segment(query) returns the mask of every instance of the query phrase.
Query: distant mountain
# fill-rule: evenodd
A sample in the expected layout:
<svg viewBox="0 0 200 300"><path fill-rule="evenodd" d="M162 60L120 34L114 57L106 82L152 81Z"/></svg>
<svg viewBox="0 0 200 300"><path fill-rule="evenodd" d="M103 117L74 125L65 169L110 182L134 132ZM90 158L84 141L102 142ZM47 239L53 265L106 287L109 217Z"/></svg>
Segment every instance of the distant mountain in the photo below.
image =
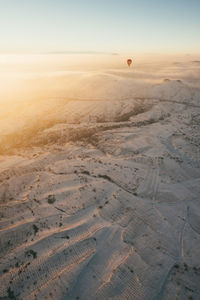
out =
<svg viewBox="0 0 200 300"><path fill-rule="evenodd" d="M52 51L50 52L45 52L45 54L92 54L107 55L120 55L117 53L104 52L92 51Z"/></svg>

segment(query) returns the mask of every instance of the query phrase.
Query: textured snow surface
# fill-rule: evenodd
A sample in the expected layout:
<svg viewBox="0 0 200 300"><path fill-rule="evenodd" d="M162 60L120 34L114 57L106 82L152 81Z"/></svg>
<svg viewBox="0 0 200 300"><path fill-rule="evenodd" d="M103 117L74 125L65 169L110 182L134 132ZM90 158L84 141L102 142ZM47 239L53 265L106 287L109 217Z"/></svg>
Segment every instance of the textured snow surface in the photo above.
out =
<svg viewBox="0 0 200 300"><path fill-rule="evenodd" d="M157 82L143 80L144 75L118 70L112 70L102 73L80 76L78 93L74 92L63 98L32 102L32 107L23 103L15 104L20 114L10 114L1 118L0 195L0 299L92 299L133 299L137 300L160 299L200 299L200 203L200 93L198 77L200 67L194 63L190 63L191 70L181 65L173 65L171 71L162 70L153 75Z"/></svg>

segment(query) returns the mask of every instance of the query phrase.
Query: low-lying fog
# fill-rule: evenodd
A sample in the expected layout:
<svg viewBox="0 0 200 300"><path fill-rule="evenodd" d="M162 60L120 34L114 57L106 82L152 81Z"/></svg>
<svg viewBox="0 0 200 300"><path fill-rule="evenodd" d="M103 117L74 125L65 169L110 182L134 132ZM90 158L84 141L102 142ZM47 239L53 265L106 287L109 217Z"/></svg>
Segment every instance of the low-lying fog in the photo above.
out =
<svg viewBox="0 0 200 300"><path fill-rule="evenodd" d="M130 69L126 63L127 55L107 54L73 54L27 55L0 55L0 103L1 107L0 114L0 130L1 150L9 149L27 140L41 131L60 123L76 124L81 122L111 122L116 121L116 117L133 109L133 102L124 108L122 101L143 98L162 97L167 98L179 90L179 96L185 97L189 92L194 93L200 82L200 61L198 57L186 56L179 57L150 55L131 55L133 63ZM117 100L114 106L107 101ZM165 79L173 80L172 82Z"/></svg>

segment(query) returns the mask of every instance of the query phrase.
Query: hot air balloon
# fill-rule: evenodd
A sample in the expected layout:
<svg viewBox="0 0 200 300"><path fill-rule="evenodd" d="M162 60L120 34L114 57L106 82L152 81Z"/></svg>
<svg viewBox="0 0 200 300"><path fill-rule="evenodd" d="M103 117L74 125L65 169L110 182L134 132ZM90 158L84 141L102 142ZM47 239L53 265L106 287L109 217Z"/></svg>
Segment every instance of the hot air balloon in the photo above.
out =
<svg viewBox="0 0 200 300"><path fill-rule="evenodd" d="M130 67L130 66L132 63L132 59L127 59L127 63L129 67Z"/></svg>

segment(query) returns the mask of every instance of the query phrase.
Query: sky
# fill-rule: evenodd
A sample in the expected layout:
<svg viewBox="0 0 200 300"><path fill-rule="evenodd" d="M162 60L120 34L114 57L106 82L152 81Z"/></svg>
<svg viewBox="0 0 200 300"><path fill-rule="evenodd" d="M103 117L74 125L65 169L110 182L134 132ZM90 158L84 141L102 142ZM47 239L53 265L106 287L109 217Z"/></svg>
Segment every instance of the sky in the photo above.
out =
<svg viewBox="0 0 200 300"><path fill-rule="evenodd" d="M135 52L160 53L200 53L200 0L0 0L0 53L36 53L69 52L85 52L90 51L112 53Z"/></svg>

